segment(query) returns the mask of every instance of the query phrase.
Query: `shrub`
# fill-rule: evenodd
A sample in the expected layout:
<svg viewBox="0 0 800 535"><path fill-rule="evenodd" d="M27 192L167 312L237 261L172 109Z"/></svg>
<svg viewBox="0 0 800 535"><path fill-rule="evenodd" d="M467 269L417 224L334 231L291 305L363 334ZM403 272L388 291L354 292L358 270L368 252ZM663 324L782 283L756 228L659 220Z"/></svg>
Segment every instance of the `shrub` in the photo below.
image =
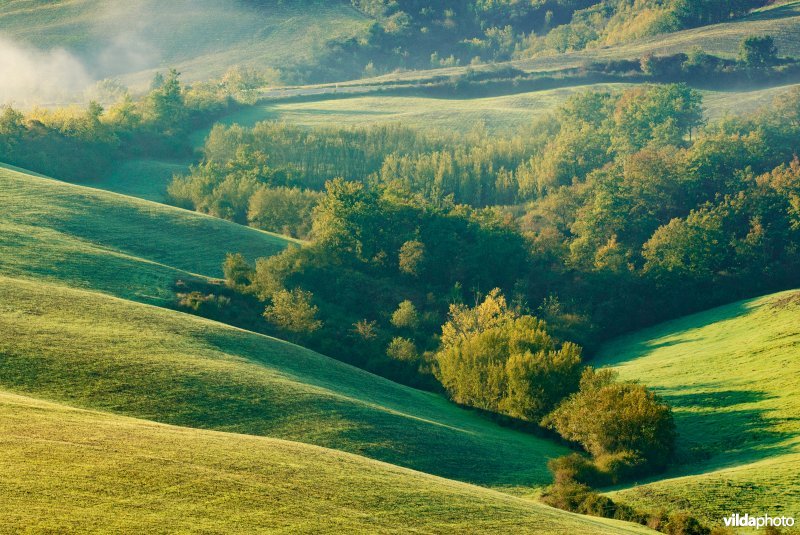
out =
<svg viewBox="0 0 800 535"><path fill-rule="evenodd" d="M404 300L399 305L392 315L391 320L392 325L398 328L413 330L419 326L419 315L415 306L410 300Z"/></svg>
<svg viewBox="0 0 800 535"><path fill-rule="evenodd" d="M556 431L564 438L579 443L597 459L604 459L607 468L620 470L628 476L645 469L657 470L663 468L674 453L676 433L671 408L641 384L629 383L614 383L615 374L607 370L596 371L589 366L584 372L580 382L580 391L564 401L543 421L544 425Z"/></svg>
<svg viewBox="0 0 800 535"><path fill-rule="evenodd" d="M264 317L270 323L283 330L297 335L302 334L308 334L318 330L322 327L322 322L315 318L319 308L311 303L313 295L309 292L300 289L284 290L279 291L272 296L272 304L265 308Z"/></svg>
<svg viewBox="0 0 800 535"><path fill-rule="evenodd" d="M418 352L414 342L406 338L400 337L394 337L387 348L386 355L395 360L407 362L413 362L419 358Z"/></svg>
<svg viewBox="0 0 800 535"><path fill-rule="evenodd" d="M449 321L443 326L440 350L436 354L439 379L452 398L459 403L537 423L562 397L576 389L581 363L580 348L568 342L557 348L555 341L547 332L545 323L532 316L520 315L508 308L505 298L497 288L473 309L459 304L451 306Z"/></svg>
<svg viewBox="0 0 800 535"><path fill-rule="evenodd" d="M711 533L710 529L702 525L697 519L686 512L682 511L678 511L669 515L669 519L663 528L664 533L671 535L707 535Z"/></svg>

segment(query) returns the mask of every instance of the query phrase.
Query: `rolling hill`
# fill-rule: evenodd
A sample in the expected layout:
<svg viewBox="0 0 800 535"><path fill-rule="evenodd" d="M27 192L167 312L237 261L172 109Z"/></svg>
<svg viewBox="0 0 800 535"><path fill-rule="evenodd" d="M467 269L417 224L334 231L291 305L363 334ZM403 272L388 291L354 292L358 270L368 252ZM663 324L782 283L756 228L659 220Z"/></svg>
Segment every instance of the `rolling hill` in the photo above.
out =
<svg viewBox="0 0 800 535"><path fill-rule="evenodd" d="M31 46L43 50L64 49L82 65L91 79L117 77L132 88L146 88L155 70L174 67L182 72L186 80L205 80L223 75L232 65L252 66L262 70L304 62L314 57L321 46L330 39L360 35L366 29L367 19L343 1L324 2L302 0L261 2L210 0L180 0L168 2L141 0L134 2L90 0L16 0L0 2L0 25L2 37L22 46ZM159 18L157 24L149 23L155 15Z"/></svg>
<svg viewBox="0 0 800 535"><path fill-rule="evenodd" d="M219 123L252 126L260 121L275 120L308 127L331 126L359 126L395 122L414 127L465 130L482 123L492 133L511 134L562 104L571 96L584 91L622 91L633 84L591 84L487 98L447 98L377 95L341 97L331 94L300 100L267 100L257 105L245 107L221 118ZM796 89L799 85L789 85L750 91L702 91L706 115L710 120L729 114L744 114L770 104L777 97ZM202 142L203 135L197 135L198 144Z"/></svg>
<svg viewBox="0 0 800 535"><path fill-rule="evenodd" d="M171 285L179 278L196 277L222 277L221 266L227 252L241 251L251 258L268 256L282 250L291 240L196 213L125 196L57 181L0 165L0 203L4 207L0 220L0 274L56 281L72 286L98 290L129 299L163 305L174 298Z"/></svg>
<svg viewBox="0 0 800 535"><path fill-rule="evenodd" d="M505 494L404 469L341 452L280 440L167 426L146 421L81 410L0 392L0 497L0 515L3 519L0 534L24 531L73 533L122 532L132 531L153 533L310 532L386 533L413 532L502 532L553 534L617 534L650 532L634 525L570 514Z"/></svg>
<svg viewBox="0 0 800 535"><path fill-rule="evenodd" d="M549 440L504 428L475 413L460 409L441 396L405 387L294 345L182 313L43 282L2 277L0 287L0 388L85 408L92 408L171 424L282 438L343 450L454 479L498 487L541 485L550 482L546 461L567 451Z"/></svg>
<svg viewBox="0 0 800 535"><path fill-rule="evenodd" d="M679 435L679 460L681 467L661 480L619 491L617 497L639 505L690 509L709 522L717 523L738 504L741 512L800 515L800 397L797 380L800 371L800 291L789 291L723 307L670 322L615 341L607 345L597 359L597 365L614 367L623 379L640 380L654 389L674 406Z"/></svg>

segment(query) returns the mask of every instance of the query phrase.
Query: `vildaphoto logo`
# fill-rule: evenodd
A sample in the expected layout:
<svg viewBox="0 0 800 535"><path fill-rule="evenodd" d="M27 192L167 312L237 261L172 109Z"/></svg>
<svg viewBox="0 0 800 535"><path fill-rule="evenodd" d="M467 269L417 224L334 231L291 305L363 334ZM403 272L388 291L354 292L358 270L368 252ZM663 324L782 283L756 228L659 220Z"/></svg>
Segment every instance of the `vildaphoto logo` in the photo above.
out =
<svg viewBox="0 0 800 535"><path fill-rule="evenodd" d="M781 517L771 517L767 515L756 516L752 516L748 514L743 514L736 513L724 518L724 523L726 527L753 527L758 529L768 527L794 527L795 521L793 517L779 516Z"/></svg>

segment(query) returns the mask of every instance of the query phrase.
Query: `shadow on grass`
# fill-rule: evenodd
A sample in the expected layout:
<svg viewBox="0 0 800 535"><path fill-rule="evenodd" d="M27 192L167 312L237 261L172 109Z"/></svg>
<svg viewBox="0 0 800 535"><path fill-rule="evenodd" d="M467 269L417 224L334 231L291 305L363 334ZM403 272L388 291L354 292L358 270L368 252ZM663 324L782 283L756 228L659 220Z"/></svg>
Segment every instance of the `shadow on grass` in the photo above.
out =
<svg viewBox="0 0 800 535"><path fill-rule="evenodd" d="M753 308L753 299L747 299L713 309L698 312L643 329L631 335L621 337L616 341L626 348L624 352L606 354L600 357L598 364L602 366L616 366L649 357L654 351L664 348L697 341L695 331L711 324L733 319L752 312Z"/></svg>
<svg viewBox="0 0 800 535"><path fill-rule="evenodd" d="M750 390L714 390L715 385L693 385L692 388L709 388L705 391L686 393L666 393L661 395L675 410L675 418L679 433L677 464L692 471L691 465L697 465L701 472L755 462L772 456L793 452L793 447L787 443L795 434L779 429L779 424L785 423L785 419L772 418L758 404L771 398L766 392Z"/></svg>
<svg viewBox="0 0 800 535"><path fill-rule="evenodd" d="M800 3L793 2L785 5L765 10L761 12L754 13L744 18L731 21L733 23L738 23L756 20L776 20L800 16Z"/></svg>

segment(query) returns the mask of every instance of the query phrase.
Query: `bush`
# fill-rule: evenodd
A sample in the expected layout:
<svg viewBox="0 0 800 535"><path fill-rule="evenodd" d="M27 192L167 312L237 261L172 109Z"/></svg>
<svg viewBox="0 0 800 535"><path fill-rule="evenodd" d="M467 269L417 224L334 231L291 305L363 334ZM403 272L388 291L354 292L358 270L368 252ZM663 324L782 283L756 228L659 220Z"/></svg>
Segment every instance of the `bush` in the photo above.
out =
<svg viewBox="0 0 800 535"><path fill-rule="evenodd" d="M386 355L395 360L406 362L412 362L418 359L419 356L414 342L406 338L400 337L394 337L387 348Z"/></svg>
<svg viewBox="0 0 800 535"><path fill-rule="evenodd" d="M670 514L667 522L663 528L663 532L672 535L708 535L711 533L710 529L704 526L694 517L684 511L679 511Z"/></svg>
<svg viewBox="0 0 800 535"><path fill-rule="evenodd" d="M567 342L558 348L555 341L547 332L545 323L533 316L521 315L509 309L503 295L496 288L475 309L460 305L451 306L449 321L443 326L441 346L436 355L439 379L452 398L459 403L537 423L561 399L576 388L581 366L580 347Z"/></svg>
<svg viewBox="0 0 800 535"><path fill-rule="evenodd" d="M548 463L548 468L553 475L555 484L560 484L569 481L574 481L579 483L596 487L607 485L609 481L608 476L600 471L593 461L583 455L576 453L552 459Z"/></svg>
<svg viewBox="0 0 800 535"><path fill-rule="evenodd" d="M556 431L564 438L579 443L616 478L621 475L629 477L642 471L663 469L674 453L676 433L671 408L641 384L629 383L614 383L615 374L607 370L596 371L589 367L584 372L580 382L580 391L564 401L543 421L544 425Z"/></svg>

